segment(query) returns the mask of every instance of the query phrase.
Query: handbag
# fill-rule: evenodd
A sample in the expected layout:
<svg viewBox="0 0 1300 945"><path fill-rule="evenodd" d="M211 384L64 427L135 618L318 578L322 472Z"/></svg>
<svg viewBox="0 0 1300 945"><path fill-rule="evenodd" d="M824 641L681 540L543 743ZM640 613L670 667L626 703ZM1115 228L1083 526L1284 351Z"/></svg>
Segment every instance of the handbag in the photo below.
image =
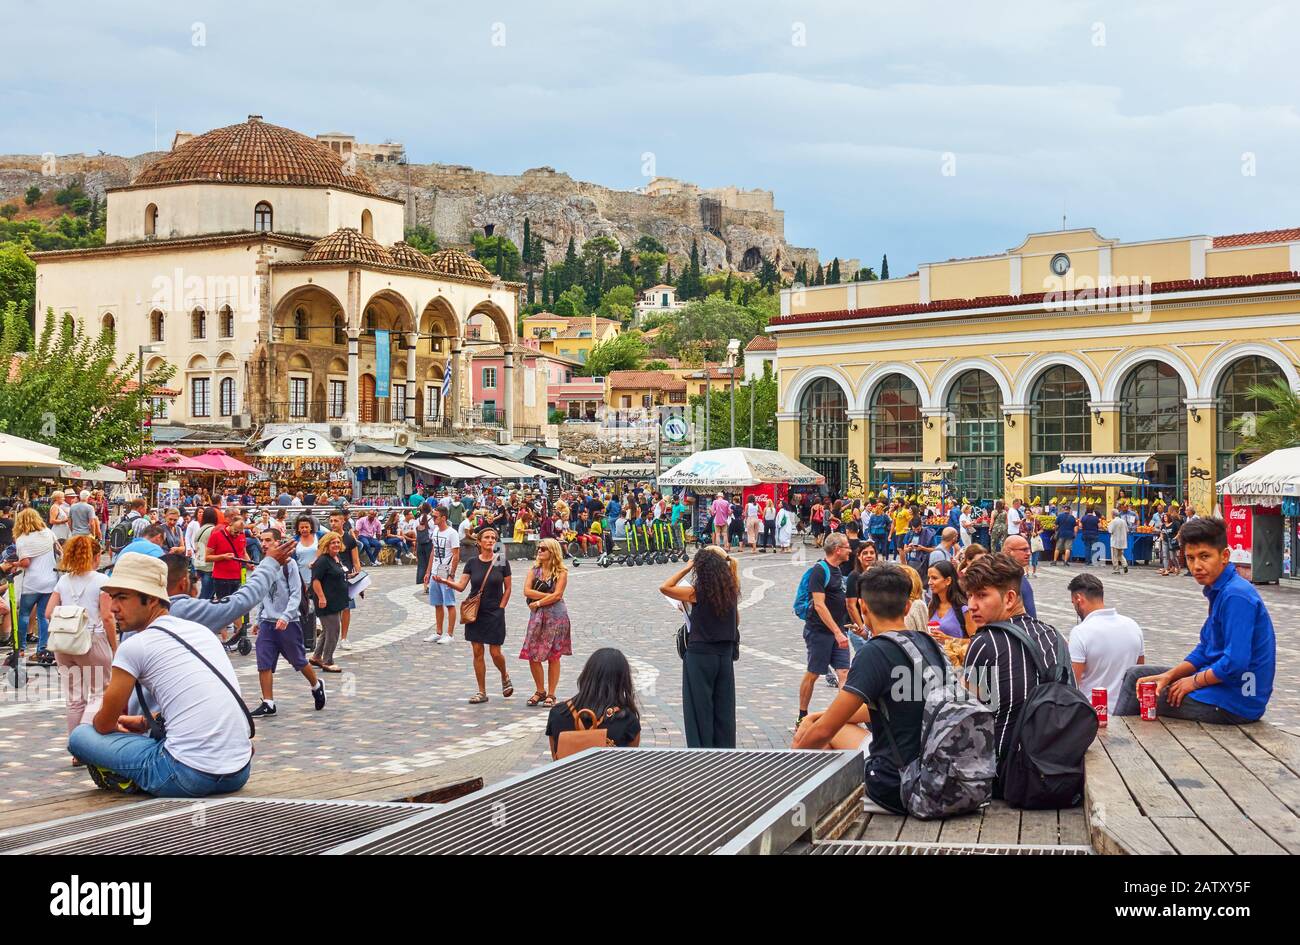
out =
<svg viewBox="0 0 1300 945"><path fill-rule="evenodd" d="M1041 535L1036 534L1032 537L1030 542L1031 552L1040 552L1044 551L1044 543Z"/></svg>
<svg viewBox="0 0 1300 945"><path fill-rule="evenodd" d="M609 707L603 717L598 717L594 711L586 708L574 710L571 699L567 704L574 721L574 729L560 733L557 739L555 759L559 760L590 748L616 747L614 743L608 736L608 731L600 727L620 711L617 707ZM590 725L584 725L583 716L590 717Z"/></svg>
<svg viewBox="0 0 1300 945"><path fill-rule="evenodd" d="M689 609L684 609L686 618L675 634L675 641L678 657L684 660L688 646L690 629L689 622L690 613Z"/></svg>
<svg viewBox="0 0 1300 945"><path fill-rule="evenodd" d="M61 604L54 609L48 625L48 648L52 653L79 656L88 652L92 644L92 638L87 609L79 604ZM76 595L79 602L85 590L84 586L81 592Z"/></svg>
<svg viewBox="0 0 1300 945"><path fill-rule="evenodd" d="M461 605L460 622L465 625L477 621L482 597L495 564L495 559L485 573L482 583L478 592L465 600Z"/></svg>

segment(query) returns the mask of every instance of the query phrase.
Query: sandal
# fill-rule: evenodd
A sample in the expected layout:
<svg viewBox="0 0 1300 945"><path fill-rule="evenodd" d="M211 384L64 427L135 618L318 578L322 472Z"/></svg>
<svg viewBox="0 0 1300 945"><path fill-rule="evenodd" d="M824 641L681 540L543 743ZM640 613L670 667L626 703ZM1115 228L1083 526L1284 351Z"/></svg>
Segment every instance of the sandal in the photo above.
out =
<svg viewBox="0 0 1300 945"><path fill-rule="evenodd" d="M335 664L334 663L322 665L320 667L324 672L333 673L342 673L342 668Z"/></svg>
<svg viewBox="0 0 1300 945"><path fill-rule="evenodd" d="M536 706L543 702L547 695L542 691L536 691L526 702L526 705L531 706Z"/></svg>
<svg viewBox="0 0 1300 945"><path fill-rule="evenodd" d="M503 688L502 693L503 697L508 697L512 696L514 692L514 688L509 676L507 675L503 680Z"/></svg>
<svg viewBox="0 0 1300 945"><path fill-rule="evenodd" d="M554 694L546 696L542 703L543 707L551 708L555 706L557 701Z"/></svg>
<svg viewBox="0 0 1300 945"><path fill-rule="evenodd" d="M323 667L323 663L314 655L308 658L308 663L313 666L319 668Z"/></svg>
<svg viewBox="0 0 1300 945"><path fill-rule="evenodd" d="M485 692L480 692L468 700L469 704L482 704L489 701Z"/></svg>

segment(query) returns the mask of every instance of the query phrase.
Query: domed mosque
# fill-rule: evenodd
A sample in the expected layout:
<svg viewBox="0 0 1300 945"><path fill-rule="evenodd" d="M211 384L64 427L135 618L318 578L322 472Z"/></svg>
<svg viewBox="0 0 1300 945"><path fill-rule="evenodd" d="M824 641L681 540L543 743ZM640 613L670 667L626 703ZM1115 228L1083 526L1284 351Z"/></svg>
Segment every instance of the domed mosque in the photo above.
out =
<svg viewBox="0 0 1300 945"><path fill-rule="evenodd" d="M146 345L146 367L174 364L180 396L154 407L171 423L252 430L280 425L328 424L333 431L357 436L364 425L388 423L451 432L476 415L472 378L474 345L492 343L504 370L501 408L506 431L513 427L516 408L546 411L545 381L531 397L513 389L519 284L502 282L473 257L450 247L428 256L405 242L406 201L382 192L354 161L314 138L250 115L246 121L193 136L178 134L171 150L145 166L130 184L107 191L106 243L103 247L36 253L39 313L51 309L111 327L122 361Z"/></svg>

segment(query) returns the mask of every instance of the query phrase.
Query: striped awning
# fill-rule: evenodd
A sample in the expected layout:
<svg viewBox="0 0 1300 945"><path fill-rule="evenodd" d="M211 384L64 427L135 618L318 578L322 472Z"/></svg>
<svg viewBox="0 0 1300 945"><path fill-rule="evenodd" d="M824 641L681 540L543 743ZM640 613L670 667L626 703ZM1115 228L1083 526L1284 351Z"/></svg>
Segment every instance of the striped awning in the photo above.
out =
<svg viewBox="0 0 1300 945"><path fill-rule="evenodd" d="M1145 477L1154 454L1150 453L1124 453L1120 454L1066 454L1062 459L1059 466L1060 472L1070 474L1100 475L1109 474L1120 474Z"/></svg>

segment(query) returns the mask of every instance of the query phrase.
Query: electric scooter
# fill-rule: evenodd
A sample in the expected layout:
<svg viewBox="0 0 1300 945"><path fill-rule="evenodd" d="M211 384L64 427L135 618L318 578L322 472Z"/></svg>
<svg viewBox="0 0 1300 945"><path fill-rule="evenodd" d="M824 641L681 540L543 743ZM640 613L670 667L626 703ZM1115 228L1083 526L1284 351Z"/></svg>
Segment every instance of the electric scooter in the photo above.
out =
<svg viewBox="0 0 1300 945"><path fill-rule="evenodd" d="M670 560L668 550L665 546L666 532L666 525L661 519L654 522L654 528L656 551L654 559L657 564L666 564Z"/></svg>
<svg viewBox="0 0 1300 945"><path fill-rule="evenodd" d="M635 524L630 520L627 529L627 550L622 563L630 567L639 563L639 545L637 537L637 530Z"/></svg>

